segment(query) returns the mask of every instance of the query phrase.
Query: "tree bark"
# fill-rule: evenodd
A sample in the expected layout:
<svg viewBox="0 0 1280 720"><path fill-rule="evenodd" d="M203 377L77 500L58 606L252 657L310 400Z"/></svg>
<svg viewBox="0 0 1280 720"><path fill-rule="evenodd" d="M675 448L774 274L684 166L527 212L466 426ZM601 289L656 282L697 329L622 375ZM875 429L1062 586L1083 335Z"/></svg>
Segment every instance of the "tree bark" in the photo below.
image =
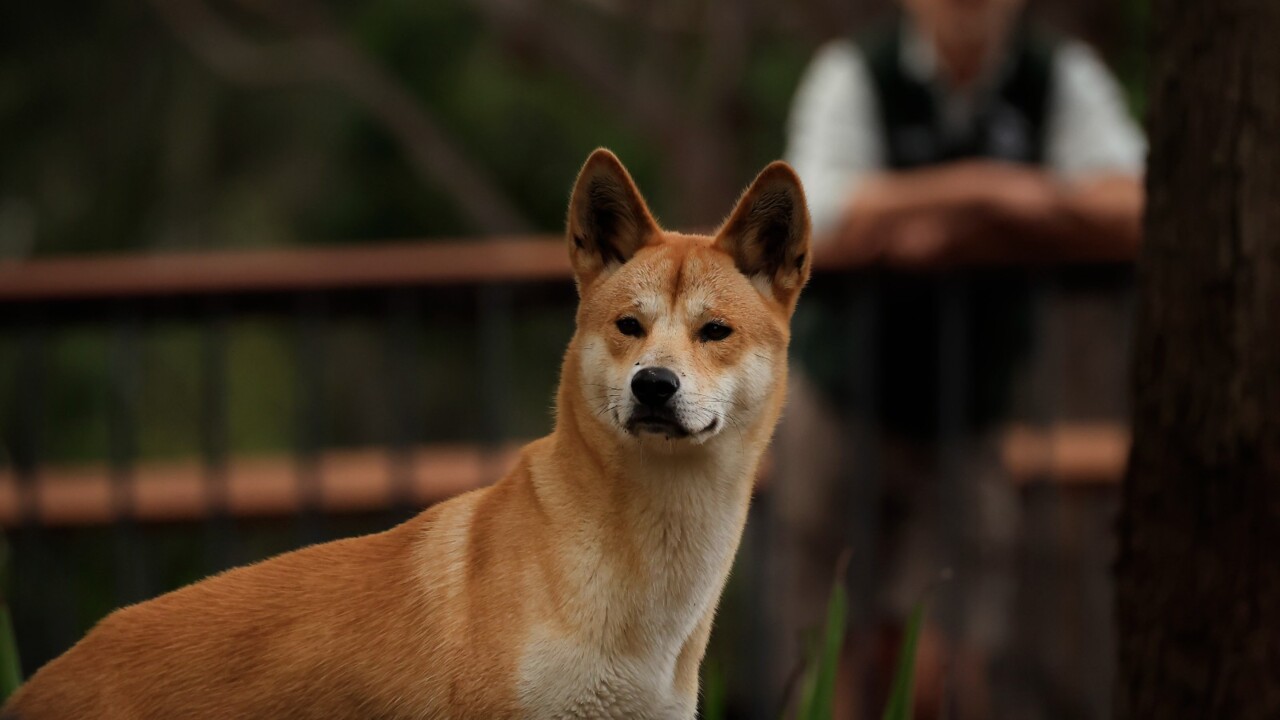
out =
<svg viewBox="0 0 1280 720"><path fill-rule="evenodd" d="M1117 587L1119 662L1115 704L1117 718L1280 718L1280 41L1280 4L1273 0L1157 0L1153 7L1147 234L1139 271L1140 301L1135 350L1134 442L1124 488Z"/></svg>

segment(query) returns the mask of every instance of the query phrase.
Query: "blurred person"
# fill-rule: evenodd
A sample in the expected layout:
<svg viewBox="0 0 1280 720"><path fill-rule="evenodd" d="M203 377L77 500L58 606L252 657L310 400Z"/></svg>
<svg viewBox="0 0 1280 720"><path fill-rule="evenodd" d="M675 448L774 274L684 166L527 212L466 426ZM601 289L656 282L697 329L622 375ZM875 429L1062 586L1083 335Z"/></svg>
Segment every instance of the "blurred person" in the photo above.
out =
<svg viewBox="0 0 1280 720"><path fill-rule="evenodd" d="M824 253L892 263L927 264L1090 257L1131 258L1140 238L1141 175L1146 143L1125 108L1120 88L1096 55L1080 41L1054 39L1028 26L1021 16L1022 0L905 0L903 18L860 41L834 41L821 49L807 70L794 101L786 155L799 169L811 195L813 219L828 240Z"/></svg>
<svg viewBox="0 0 1280 720"><path fill-rule="evenodd" d="M1096 55L1080 41L1051 36L1025 20L1022 0L903 0L901 11L887 26L821 47L804 75L793 102L786 153L808 191L819 255L910 270L1084 259L1129 259L1139 244L1145 141L1126 109L1119 86ZM870 656L895 643L875 639L872 625L893 626L935 581L949 555L959 576L949 637L927 633L921 664L946 655L953 670L951 692L961 693L961 717L1000 717L987 690L1010 661L1009 621L1018 499L997 462L992 422L1002 414L1016 360L1029 332L1029 295L1022 276L976 275L961 293L968 311L964 342L965 434L951 507L939 507L941 307L958 296L942 289L937 278L893 272L879 279L874 336L874 408L854 389L853 340L815 298L797 324L798 367L779 440L781 478L774 503L782 560L780 641L787 644L820 621L838 551L851 542L849 500L874 503L876 558L853 547L855 560L888 569L860 576L875 582L864 607L854 606L854 623L866 632L852 644L860 659L844 667L850 677L883 673ZM881 480L859 476L861 450L849 439L874 427ZM941 677L927 672L921 679L922 713L939 702ZM937 528L944 522L960 527L959 538L942 537ZM855 484L883 483L869 492ZM862 710L877 705L862 697Z"/></svg>

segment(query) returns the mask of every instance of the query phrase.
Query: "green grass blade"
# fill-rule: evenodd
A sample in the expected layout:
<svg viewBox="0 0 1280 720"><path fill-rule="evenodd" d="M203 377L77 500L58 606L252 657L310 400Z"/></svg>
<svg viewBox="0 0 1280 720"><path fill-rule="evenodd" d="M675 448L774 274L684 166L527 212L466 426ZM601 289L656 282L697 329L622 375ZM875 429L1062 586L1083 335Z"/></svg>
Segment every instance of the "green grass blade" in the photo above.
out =
<svg viewBox="0 0 1280 720"><path fill-rule="evenodd" d="M901 646L891 693L882 720L911 720L914 712L914 675L919 637L925 616L926 604L922 599L913 609Z"/></svg>
<svg viewBox="0 0 1280 720"><path fill-rule="evenodd" d="M14 633L8 606L5 600L9 584L8 567L9 547L4 536L0 533L0 705L13 693L21 683L21 672Z"/></svg>
<svg viewBox="0 0 1280 720"><path fill-rule="evenodd" d="M816 646L810 664L810 673L807 679L798 717L801 720L828 720L832 719L836 677L840 655L846 631L848 606L847 595L844 585L843 561L833 585L823 634Z"/></svg>
<svg viewBox="0 0 1280 720"><path fill-rule="evenodd" d="M13 694L21 683L21 673L15 638L7 604L0 600L0 705L12 694Z"/></svg>
<svg viewBox="0 0 1280 720"><path fill-rule="evenodd" d="M707 663L703 685L702 708L699 716L700 720L723 720L726 714L725 705L725 697L726 693L724 673L719 663Z"/></svg>

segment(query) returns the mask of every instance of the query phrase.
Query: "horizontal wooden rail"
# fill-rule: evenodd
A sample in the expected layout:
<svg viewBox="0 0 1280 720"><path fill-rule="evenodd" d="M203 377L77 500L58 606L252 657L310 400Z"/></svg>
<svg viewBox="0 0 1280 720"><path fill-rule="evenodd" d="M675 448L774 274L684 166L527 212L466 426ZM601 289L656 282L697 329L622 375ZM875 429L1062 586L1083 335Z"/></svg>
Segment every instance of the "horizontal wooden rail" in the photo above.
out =
<svg viewBox="0 0 1280 720"><path fill-rule="evenodd" d="M388 453L381 449L334 450L322 454L318 463L319 486L314 509L325 513L348 513L388 509L398 500L422 507L478 487L500 477L514 462L514 446L489 455L472 445L422 447L413 453L409 469L412 478L406 497L398 497ZM0 525L13 526L25 521L24 513L34 512L36 522L45 525L98 525L118 520L109 468L99 465L42 468L34 484L34 498L24 498L24 489L11 471L0 472ZM140 463L130 480L129 518L141 521L180 521L198 519L219 511L205 467L195 461ZM234 458L226 472L226 513L239 517L282 515L304 510L304 496L295 458L288 456Z"/></svg>
<svg viewBox="0 0 1280 720"><path fill-rule="evenodd" d="M347 513L387 509L398 499L422 507L483 485L501 476L515 461L515 445L488 457L476 446L425 446L413 452L410 469L412 479L407 497L398 498L387 453L380 449L332 450L319 457L319 488L315 510L327 513ZM1120 479L1127 458L1128 432L1122 425L1066 425L1046 430L1013 426L1002 437L1002 461L1012 480L1020 484L1045 480L1072 486L1111 484ZM101 525L117 520L109 469L99 464L75 467L47 467L37 477L28 509L40 524L54 526ZM146 522L186 521L205 517L218 510L203 466L194 461L150 462L136 468L131 485L130 518ZM283 515L301 510L304 501L295 460L288 456L233 459L227 471L226 513L239 517ZM24 521L24 498L18 479L8 471L0 473L0 525L14 526Z"/></svg>
<svg viewBox="0 0 1280 720"><path fill-rule="evenodd" d="M560 236L542 235L468 240L412 241L351 246L290 249L85 256L0 262L0 303L173 296L187 296L387 287L417 285L438 286L495 282L564 281L571 276L564 240ZM819 271L854 270L868 263L820 250L814 260ZM1072 262L1119 263L1123 258L1108 256L1072 258Z"/></svg>
<svg viewBox="0 0 1280 720"><path fill-rule="evenodd" d="M91 256L0 263L0 302L189 295L203 295L316 290L568 279L570 271L564 243L560 237L538 236L518 238L465 241L410 242L325 248Z"/></svg>
<svg viewBox="0 0 1280 720"><path fill-rule="evenodd" d="M1115 484L1122 478L1127 463L1131 436L1128 426L1120 423L1097 422L1093 423L1064 423L1046 428L1015 425L1006 429L1001 439L1001 459L1006 472L1014 481L1023 484L1045 481L1069 485Z"/></svg>

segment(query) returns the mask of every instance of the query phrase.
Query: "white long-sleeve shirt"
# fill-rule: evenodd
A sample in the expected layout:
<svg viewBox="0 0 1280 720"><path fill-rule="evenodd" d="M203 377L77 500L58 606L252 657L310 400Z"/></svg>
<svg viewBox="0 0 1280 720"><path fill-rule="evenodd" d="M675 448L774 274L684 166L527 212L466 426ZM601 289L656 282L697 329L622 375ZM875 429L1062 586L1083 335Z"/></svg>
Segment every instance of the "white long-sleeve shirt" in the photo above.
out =
<svg viewBox="0 0 1280 720"><path fill-rule="evenodd" d="M803 181L815 230L820 236L834 224L841 209L865 176L886 169L878 97L864 56L852 40L834 41L821 48L804 74L794 99L789 124L786 156ZM1099 173L1142 174L1146 151L1145 138L1127 111L1119 86L1096 54L1080 41L1064 41L1053 50L1051 88L1045 130L1045 167L1068 182ZM907 26L899 60L905 71L918 80L929 81L937 74L937 63L929 43ZM946 121L964 123L974 110L969 96L947 92L942 99L941 115Z"/></svg>

